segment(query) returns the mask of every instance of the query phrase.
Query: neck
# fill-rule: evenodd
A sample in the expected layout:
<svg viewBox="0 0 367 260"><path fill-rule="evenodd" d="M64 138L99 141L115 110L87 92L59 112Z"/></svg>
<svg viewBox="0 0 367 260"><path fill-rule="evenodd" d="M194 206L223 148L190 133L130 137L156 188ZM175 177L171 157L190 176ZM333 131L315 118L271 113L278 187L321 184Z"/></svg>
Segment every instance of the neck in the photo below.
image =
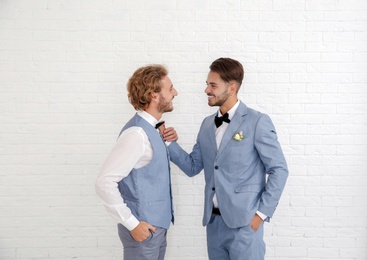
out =
<svg viewBox="0 0 367 260"><path fill-rule="evenodd" d="M237 102L238 101L237 96L230 96L226 101L226 102L221 105L219 109L220 109L221 114L223 115L229 111Z"/></svg>
<svg viewBox="0 0 367 260"><path fill-rule="evenodd" d="M149 107L144 110L144 111L148 113L154 117L157 121L162 118L162 113L157 111L158 110L153 109L150 107Z"/></svg>

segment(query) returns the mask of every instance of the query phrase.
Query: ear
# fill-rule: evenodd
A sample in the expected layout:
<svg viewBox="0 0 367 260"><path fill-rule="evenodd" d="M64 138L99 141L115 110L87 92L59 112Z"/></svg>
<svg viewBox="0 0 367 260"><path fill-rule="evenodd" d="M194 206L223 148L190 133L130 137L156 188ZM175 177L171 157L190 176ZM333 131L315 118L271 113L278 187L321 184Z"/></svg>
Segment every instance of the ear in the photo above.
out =
<svg viewBox="0 0 367 260"><path fill-rule="evenodd" d="M237 87L235 82L234 82L230 83L230 84L228 88L228 91L231 96L236 94L237 92Z"/></svg>
<svg viewBox="0 0 367 260"><path fill-rule="evenodd" d="M154 91L151 95L151 99L154 100L158 100L159 94L155 92Z"/></svg>

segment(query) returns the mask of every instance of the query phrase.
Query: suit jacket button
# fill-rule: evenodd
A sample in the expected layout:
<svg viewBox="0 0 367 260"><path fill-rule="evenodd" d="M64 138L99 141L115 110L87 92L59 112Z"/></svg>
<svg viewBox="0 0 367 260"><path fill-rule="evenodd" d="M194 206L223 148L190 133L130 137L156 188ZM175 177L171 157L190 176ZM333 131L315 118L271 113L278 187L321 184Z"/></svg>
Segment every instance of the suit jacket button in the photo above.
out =
<svg viewBox="0 0 367 260"><path fill-rule="evenodd" d="M215 191L215 187L213 187L212 190Z"/></svg>
<svg viewBox="0 0 367 260"><path fill-rule="evenodd" d="M219 167L217 166L215 166L216 171Z"/></svg>

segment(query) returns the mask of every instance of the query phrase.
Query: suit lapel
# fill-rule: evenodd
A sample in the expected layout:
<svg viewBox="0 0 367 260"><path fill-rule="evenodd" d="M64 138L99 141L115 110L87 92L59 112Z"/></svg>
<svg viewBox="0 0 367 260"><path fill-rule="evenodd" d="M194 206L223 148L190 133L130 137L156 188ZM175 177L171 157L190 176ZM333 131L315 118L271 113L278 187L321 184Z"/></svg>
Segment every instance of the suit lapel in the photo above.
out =
<svg viewBox="0 0 367 260"><path fill-rule="evenodd" d="M221 153L231 139L232 139L235 132L240 131L239 127L242 125L245 119L247 112L247 108L245 104L241 102L240 103L234 115L231 120L230 124L228 126L224 134L218 151L218 155Z"/></svg>

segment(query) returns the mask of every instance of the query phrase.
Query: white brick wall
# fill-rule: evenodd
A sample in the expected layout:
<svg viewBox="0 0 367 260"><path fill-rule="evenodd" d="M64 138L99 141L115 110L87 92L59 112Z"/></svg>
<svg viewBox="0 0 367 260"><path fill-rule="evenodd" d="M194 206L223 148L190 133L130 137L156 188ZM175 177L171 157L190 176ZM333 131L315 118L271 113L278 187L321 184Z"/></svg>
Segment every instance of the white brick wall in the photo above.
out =
<svg viewBox="0 0 367 260"><path fill-rule="evenodd" d="M228 1L162 0L153 1L141 0L0 0L0 259L61 259L102 260L121 259L122 251L113 221L105 211L94 191L94 181L122 125L134 112L126 97L125 83L136 67L149 63L165 63L179 95L175 100L175 111L165 117L168 124L174 126L180 135L180 143L188 150L193 146L201 120L215 109L208 107L203 92L209 64L218 57L229 56L242 62L246 71L245 80L240 96L249 106L269 114L276 125L290 168L290 177L276 214L270 223L266 224L267 260L304 260L329 259L358 260L367 259L367 156L367 104L367 2L363 0L232 0ZM206 260L205 229L201 225L204 180L202 175L189 179L174 166L172 179L176 212L176 224L169 230L167 260Z"/></svg>

